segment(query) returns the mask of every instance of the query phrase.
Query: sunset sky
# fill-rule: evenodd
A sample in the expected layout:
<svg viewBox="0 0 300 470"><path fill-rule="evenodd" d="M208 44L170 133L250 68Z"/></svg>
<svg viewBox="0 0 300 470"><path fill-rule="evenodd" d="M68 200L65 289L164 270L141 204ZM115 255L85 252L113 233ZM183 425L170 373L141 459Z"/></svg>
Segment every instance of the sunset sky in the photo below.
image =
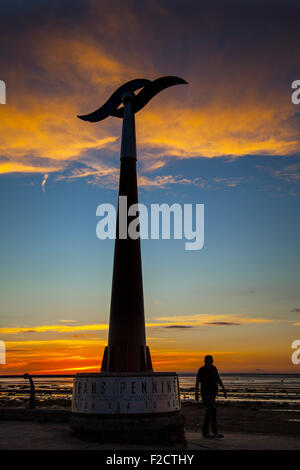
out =
<svg viewBox="0 0 300 470"><path fill-rule="evenodd" d="M0 339L6 343L7 363L0 366L0 374L98 372L107 341L113 257L113 240L100 241L96 236L96 208L100 203L117 203L121 119L110 117L103 122L90 124L76 118L97 109L119 85L134 78L154 79L164 75L176 75L185 79L189 85L173 87L159 94L136 117L138 153L139 200L148 206L152 203L205 204L205 242L202 251L185 251L184 240L142 240L145 309L148 343L156 371L194 372L202 364L204 354L213 353L217 367L224 372L300 372L300 367L291 363L291 343L300 337L299 258L300 106L291 103L292 81L300 79L299 28L300 3L294 0L266 1L104 0L2 0L1 5L1 30L0 79L6 82L8 104L0 105L0 196L1 212L0 249Z"/></svg>

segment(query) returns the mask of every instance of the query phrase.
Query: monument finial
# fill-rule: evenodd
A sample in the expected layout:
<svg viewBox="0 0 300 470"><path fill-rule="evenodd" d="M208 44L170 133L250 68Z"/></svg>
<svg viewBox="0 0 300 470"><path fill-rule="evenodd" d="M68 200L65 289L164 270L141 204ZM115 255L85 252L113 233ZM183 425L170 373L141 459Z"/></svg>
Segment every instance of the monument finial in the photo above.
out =
<svg viewBox="0 0 300 470"><path fill-rule="evenodd" d="M91 122L98 122L110 116L121 118L124 116L124 106L119 107L122 103L124 93L133 92L140 89L139 93L133 97L132 104L132 109L134 114L140 110L157 94L161 91L169 87L180 84L188 84L184 79L174 76L164 76L152 81L145 79L135 79L127 82L118 88L106 102L106 103L95 111L86 115L79 115L78 117L83 120Z"/></svg>

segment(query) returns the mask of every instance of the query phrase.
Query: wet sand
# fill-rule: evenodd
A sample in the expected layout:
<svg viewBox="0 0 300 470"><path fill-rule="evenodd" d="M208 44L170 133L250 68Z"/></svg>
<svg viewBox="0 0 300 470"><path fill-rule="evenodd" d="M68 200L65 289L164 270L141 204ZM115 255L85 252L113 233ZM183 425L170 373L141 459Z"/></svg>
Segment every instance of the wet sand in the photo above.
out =
<svg viewBox="0 0 300 470"><path fill-rule="evenodd" d="M218 449L222 450L245 449L284 449L289 450L300 449L300 405L265 403L255 403L219 402L217 410L219 429L225 434L225 439L212 441L203 439L201 433L204 411L202 404L192 401L182 402L182 412L185 418L185 430L188 443L188 449ZM93 443L80 440L71 433L68 422L48 422L6 420L2 419L0 423L0 449L83 449L117 449L121 450L128 449L146 449L150 450L159 449L163 450L171 447L164 446L105 444ZM39 408L47 411L47 413L57 410L65 411L68 415L63 420L68 421L69 408L57 403L50 407L45 405ZM1 407L1 409L9 410L10 406ZM18 407L18 411L22 412L23 407Z"/></svg>
<svg viewBox="0 0 300 470"><path fill-rule="evenodd" d="M15 421L0 421L0 450L108 450L147 450L152 451L181 449L181 446L176 446L123 444L103 444L81 440L72 433L67 423L46 423ZM295 450L300 450L300 440L298 436L288 436L286 435L278 436L267 434L231 433L226 434L224 439L216 440L204 440L199 433L186 431L187 450Z"/></svg>
<svg viewBox="0 0 300 470"><path fill-rule="evenodd" d="M300 406L298 405L266 403L266 402L257 403L245 402L241 403L233 402L225 403L218 403L217 410L217 417L219 430L225 434L229 432L235 432L261 434L267 434L279 436L300 436ZM201 432L204 414L204 410L201 403L189 402L182 403L182 408L185 418L185 428L190 431L196 431Z"/></svg>
<svg viewBox="0 0 300 470"><path fill-rule="evenodd" d="M223 433L234 432L240 432L279 435L291 435L300 436L300 403L273 403L264 401L262 402L239 402L227 400L217 402L217 415L219 428ZM185 418L185 426L186 430L194 432L201 432L204 414L203 406L201 402L197 403L194 401L182 401L182 412ZM37 408L48 410L71 410L71 400L63 399L37 401ZM12 407L16 408L15 403L8 401L2 404L1 409L9 409ZM25 407L26 401L17 408L21 410Z"/></svg>

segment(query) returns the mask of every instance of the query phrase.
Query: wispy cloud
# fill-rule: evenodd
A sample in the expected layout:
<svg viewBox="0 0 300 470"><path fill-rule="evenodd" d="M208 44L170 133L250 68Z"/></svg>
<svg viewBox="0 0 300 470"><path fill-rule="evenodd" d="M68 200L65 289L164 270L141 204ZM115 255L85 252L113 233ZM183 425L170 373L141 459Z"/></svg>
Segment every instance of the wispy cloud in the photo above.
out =
<svg viewBox="0 0 300 470"><path fill-rule="evenodd" d="M295 164L286 165L279 169L275 169L269 166L257 165L255 166L260 170L261 170L270 174L274 177L287 182L290 183L296 183L300 181L300 163L293 163Z"/></svg>
<svg viewBox="0 0 300 470"><path fill-rule="evenodd" d="M108 330L108 324L96 324L74 325L63 325L46 325L30 327L31 328L25 327L8 327L0 328L0 333L11 335L9 334L30 333L43 333L52 331L53 332L61 333L65 333L77 331L91 331Z"/></svg>
<svg viewBox="0 0 300 470"><path fill-rule="evenodd" d="M263 318L252 318L240 315L213 315L198 314L194 315L159 317L151 321L146 323L146 327L162 327L170 329L187 329L192 328L198 325L215 325L215 326L257 323L269 323L278 320ZM0 333L3 335L17 335L23 333L43 333L52 332L61 333L102 331L107 330L109 325L106 323L94 324L68 325L64 324L68 322L75 322L71 320L60 320L60 324L52 325L43 325L27 327L16 326L14 327L4 327L0 328Z"/></svg>
<svg viewBox="0 0 300 470"><path fill-rule="evenodd" d="M296 164L288 165L283 168L284 169L274 171L274 176L279 177L279 178L288 182L296 182L300 181L300 162Z"/></svg>
<svg viewBox="0 0 300 470"><path fill-rule="evenodd" d="M175 325L170 325L164 326L164 328L171 329L188 329L193 328L195 327L191 325L187 325L173 324Z"/></svg>
<svg viewBox="0 0 300 470"><path fill-rule="evenodd" d="M47 174L45 174L41 184L42 190L44 193L45 191L45 186L49 175Z"/></svg>
<svg viewBox="0 0 300 470"><path fill-rule="evenodd" d="M252 289L248 289L248 290L241 291L241 294L244 295L252 295L256 293L256 291Z"/></svg>
<svg viewBox="0 0 300 470"><path fill-rule="evenodd" d="M266 324L281 320L270 319L272 318L251 317L235 314L221 315L194 314L196 315L177 316L157 317L156 320L163 322L171 322L174 324L189 325L193 326L200 325L213 325L217 326L230 325L253 324L258 323L262 324L266 323Z"/></svg>
<svg viewBox="0 0 300 470"><path fill-rule="evenodd" d="M59 322L66 323L76 323L76 320L68 319L62 319L58 321L61 321Z"/></svg>

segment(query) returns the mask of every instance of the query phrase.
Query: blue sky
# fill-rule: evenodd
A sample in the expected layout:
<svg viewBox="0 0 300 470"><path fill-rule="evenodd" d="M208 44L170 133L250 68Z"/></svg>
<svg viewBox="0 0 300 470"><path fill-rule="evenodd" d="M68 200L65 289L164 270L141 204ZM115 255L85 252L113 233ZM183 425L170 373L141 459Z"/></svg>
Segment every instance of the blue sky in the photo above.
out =
<svg viewBox="0 0 300 470"><path fill-rule="evenodd" d="M299 202L299 194L297 184L283 180L272 173L285 165L279 157L250 157L233 160L224 158L175 161L162 170L156 170L155 175L174 174L186 179L198 177L206 182L204 188L193 184L171 183L161 187L140 189L140 201L149 207L153 203L203 203L205 207L205 245L200 251L185 251L183 240L142 240L145 307L147 322L156 322L161 318L172 319L173 323L185 324L183 316L211 316L210 322L224 321L228 326L216 325L217 333L212 337L224 336L224 328L231 328L230 337L232 342L239 338L238 326L229 326L230 322L240 322L239 318L262 318L270 321L268 332L280 326L281 338L285 338L287 350L298 328L294 326L299 314L291 311L299 304L298 280L299 276L299 220L296 216ZM117 188L103 188L100 183L89 184L85 181L56 181L49 177L43 192L41 186L42 177L31 175L8 175L1 177L2 209L1 251L2 267L1 274L2 326L22 326L28 328L43 324L59 324L60 320L70 320L79 324L108 323L113 255L113 241L96 238L96 207L102 203L116 203ZM165 340L174 338L174 330L170 329ZM161 333L154 328L149 334L160 337ZM188 341L191 331L181 331ZM255 330L247 333L251 338ZM262 328L259 322L255 329Z"/></svg>
<svg viewBox="0 0 300 470"><path fill-rule="evenodd" d="M3 13L1 76L7 86L7 104L0 107L0 201L1 207L0 334L8 349L8 362L3 370L11 372L75 370L79 367L97 370L107 338L113 256L113 240L100 241L96 236L96 207L102 203L117 203L121 121L111 117L96 125L77 120L76 115L94 111L121 83L136 77L154 78L170 74L184 77L190 84L173 88L155 97L137 116L139 198L148 207L153 203L205 204L205 242L202 251L185 251L184 240L142 240L145 309L148 341L157 370L194 370L204 354L212 351L224 371L256 371L258 362L265 371L297 371L290 359L292 341L299 337L299 202L300 160L299 109L291 101L291 82L300 78L300 71L296 45L299 40L297 17L299 5L293 1L263 2L228 3L184 1L148 2L71 2L47 2L5 2Z"/></svg>

